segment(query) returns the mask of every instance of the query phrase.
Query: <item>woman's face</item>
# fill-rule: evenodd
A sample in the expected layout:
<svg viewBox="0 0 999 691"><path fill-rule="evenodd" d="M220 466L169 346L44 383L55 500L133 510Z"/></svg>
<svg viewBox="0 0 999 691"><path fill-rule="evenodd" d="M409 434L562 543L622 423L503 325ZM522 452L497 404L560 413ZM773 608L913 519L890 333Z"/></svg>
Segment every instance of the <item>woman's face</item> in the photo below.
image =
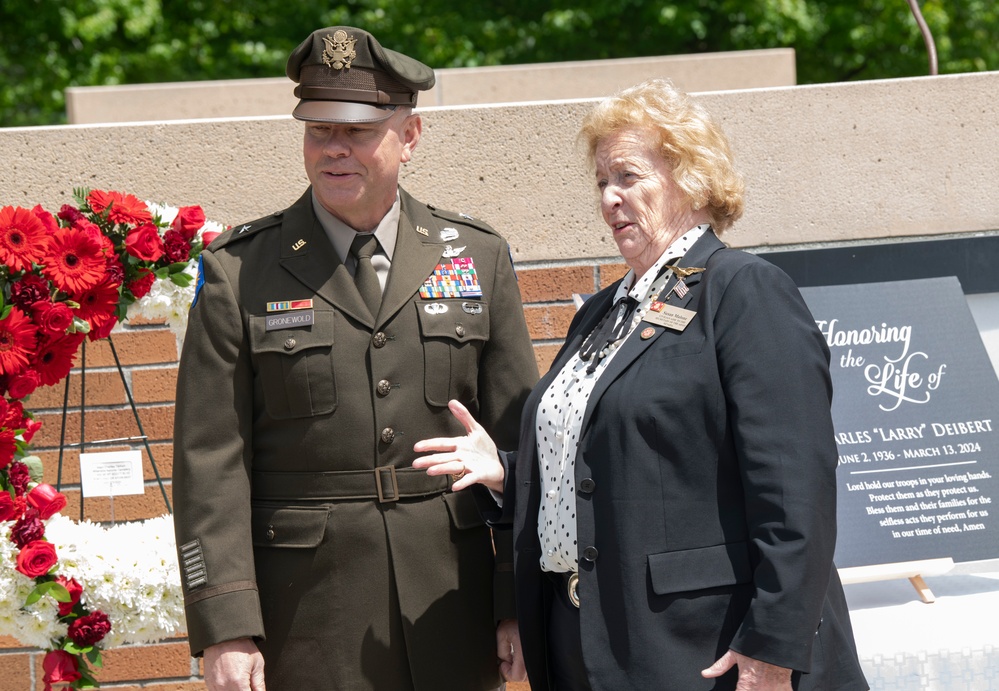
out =
<svg viewBox="0 0 999 691"><path fill-rule="evenodd" d="M674 182L668 164L648 143L652 138L646 131L638 129L625 129L599 140L595 151L596 179L601 198L602 216L611 229L621 255L640 277L659 258L671 242L696 224L686 225L692 215L687 197Z"/></svg>

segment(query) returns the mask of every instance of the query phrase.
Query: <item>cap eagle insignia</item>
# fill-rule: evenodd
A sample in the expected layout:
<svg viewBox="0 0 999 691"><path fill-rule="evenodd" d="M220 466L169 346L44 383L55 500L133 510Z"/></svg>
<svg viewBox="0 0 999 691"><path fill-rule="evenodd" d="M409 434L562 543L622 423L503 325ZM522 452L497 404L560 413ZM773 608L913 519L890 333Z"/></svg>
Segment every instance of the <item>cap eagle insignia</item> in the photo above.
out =
<svg viewBox="0 0 999 691"><path fill-rule="evenodd" d="M353 60L356 56L355 45L356 39L348 35L343 29L335 31L332 37L328 35L322 38L326 46L322 56L324 64L337 70L349 69Z"/></svg>

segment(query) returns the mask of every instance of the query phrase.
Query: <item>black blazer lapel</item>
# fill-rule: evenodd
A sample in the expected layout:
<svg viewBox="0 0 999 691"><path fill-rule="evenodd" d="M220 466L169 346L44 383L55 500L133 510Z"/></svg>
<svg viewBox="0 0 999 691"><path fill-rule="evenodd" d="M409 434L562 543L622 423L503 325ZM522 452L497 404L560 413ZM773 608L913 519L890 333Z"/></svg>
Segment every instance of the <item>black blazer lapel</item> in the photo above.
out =
<svg viewBox="0 0 999 691"><path fill-rule="evenodd" d="M662 336L671 332L665 327L642 322L621 345L620 349L600 376L590 396L581 425L581 434L585 434L592 415L600 398L614 381L643 353ZM691 248L677 264L681 267L705 267L710 256L716 251L725 247L713 232L706 232ZM704 272L692 274L684 281L688 288L687 292L682 298L671 291L677 282L675 274L666 284L660 300L676 307L684 307L690 304L700 296L700 284ZM651 336L642 337L642 332L652 328Z"/></svg>

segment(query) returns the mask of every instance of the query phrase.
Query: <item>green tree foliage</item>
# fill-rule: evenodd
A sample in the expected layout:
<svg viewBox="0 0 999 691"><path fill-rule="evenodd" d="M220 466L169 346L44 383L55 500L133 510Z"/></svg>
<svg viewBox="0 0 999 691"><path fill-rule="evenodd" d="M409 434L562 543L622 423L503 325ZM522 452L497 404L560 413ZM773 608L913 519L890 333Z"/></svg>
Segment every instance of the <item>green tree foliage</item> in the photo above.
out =
<svg viewBox="0 0 999 691"><path fill-rule="evenodd" d="M615 0L494 0L480 3L461 0L348 0L331 7L308 0L4 0L0 7L0 126L64 123L64 88L73 86L281 76L288 53L315 28L341 23L367 28L387 45L439 67L511 64L785 47L796 49L799 83L926 75L928 71L927 51L906 0ZM936 39L941 74L999 68L999 5L993 0L921 0L922 11Z"/></svg>

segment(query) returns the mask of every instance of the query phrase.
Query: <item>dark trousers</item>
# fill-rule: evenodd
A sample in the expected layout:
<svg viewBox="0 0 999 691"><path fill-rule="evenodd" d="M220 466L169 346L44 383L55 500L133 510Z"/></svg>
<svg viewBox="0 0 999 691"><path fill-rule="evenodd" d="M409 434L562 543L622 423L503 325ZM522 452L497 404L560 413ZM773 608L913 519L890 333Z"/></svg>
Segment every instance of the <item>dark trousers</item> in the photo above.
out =
<svg viewBox="0 0 999 691"><path fill-rule="evenodd" d="M556 691L592 691L587 677L582 655L579 608L573 605L569 598L567 588L568 574L556 574L552 573L548 575L552 582L555 592L549 616L547 640L550 670ZM580 592L581 600L586 596Z"/></svg>

